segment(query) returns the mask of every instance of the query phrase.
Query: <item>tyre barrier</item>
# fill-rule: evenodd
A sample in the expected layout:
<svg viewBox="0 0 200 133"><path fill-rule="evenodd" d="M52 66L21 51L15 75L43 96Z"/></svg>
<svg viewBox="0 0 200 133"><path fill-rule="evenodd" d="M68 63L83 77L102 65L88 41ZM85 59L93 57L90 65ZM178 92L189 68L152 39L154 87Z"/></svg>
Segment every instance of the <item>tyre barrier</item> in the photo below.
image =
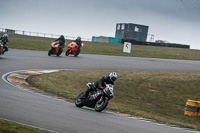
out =
<svg viewBox="0 0 200 133"><path fill-rule="evenodd" d="M185 112L184 114L186 115L200 117L200 101L189 100L189 98L186 103Z"/></svg>

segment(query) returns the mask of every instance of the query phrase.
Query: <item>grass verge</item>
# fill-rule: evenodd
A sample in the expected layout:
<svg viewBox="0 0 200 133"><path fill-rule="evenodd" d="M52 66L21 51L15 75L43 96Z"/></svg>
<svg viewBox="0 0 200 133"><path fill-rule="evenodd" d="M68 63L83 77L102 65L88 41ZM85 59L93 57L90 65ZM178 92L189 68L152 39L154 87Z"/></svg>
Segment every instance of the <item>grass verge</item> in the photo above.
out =
<svg viewBox="0 0 200 133"><path fill-rule="evenodd" d="M50 133L50 132L38 129L23 125L11 122L5 120L1 120L0 118L0 133Z"/></svg>
<svg viewBox="0 0 200 133"><path fill-rule="evenodd" d="M136 71L117 71L119 77L116 82L116 85L114 91L115 96L109 103L107 109L123 113L127 113L134 116L139 116L150 119L156 120L156 121L195 129L200 130L200 118L196 117L184 116L185 106L187 99L200 100L199 93L200 95L200 73L182 72L158 72ZM107 75L111 72L107 70L65 70L54 73L46 74L29 77L27 80L31 85L39 88L45 91L50 92L63 97L70 99L75 99L78 94L86 90L86 83L96 81L104 75Z"/></svg>
<svg viewBox="0 0 200 133"><path fill-rule="evenodd" d="M200 60L200 50L194 50L188 49L178 48L160 47L150 46L132 45L131 53L130 54L126 53L123 52L123 44L119 44L91 42L84 42L84 46L81 50L82 55L83 54L92 54L107 55L124 56L139 57L158 58L173 59L194 60ZM38 37L19 35L13 34L9 34L9 48L20 49L36 50L45 51L49 51L50 49L50 43L56 39L40 37ZM71 42L73 40L66 40L67 44ZM64 47L64 52L66 52L68 47ZM4 34L0 33L0 37Z"/></svg>

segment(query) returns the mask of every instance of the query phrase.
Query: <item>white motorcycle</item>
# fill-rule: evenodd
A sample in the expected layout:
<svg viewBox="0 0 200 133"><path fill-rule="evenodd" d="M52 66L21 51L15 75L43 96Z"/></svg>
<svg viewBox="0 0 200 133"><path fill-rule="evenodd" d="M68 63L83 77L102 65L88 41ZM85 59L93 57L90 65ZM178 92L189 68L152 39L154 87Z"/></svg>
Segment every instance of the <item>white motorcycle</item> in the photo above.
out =
<svg viewBox="0 0 200 133"><path fill-rule="evenodd" d="M86 97L88 98L83 98L84 92L80 93L76 99L75 104L77 107L81 107L86 106L92 108L96 109L95 110L95 111L100 112L106 108L108 104L108 102L112 97L113 99L114 94L113 91L114 85L110 84L105 84L106 87L102 89L98 89L89 93L90 94ZM89 84L85 84L89 87L91 84L92 83L87 83Z"/></svg>

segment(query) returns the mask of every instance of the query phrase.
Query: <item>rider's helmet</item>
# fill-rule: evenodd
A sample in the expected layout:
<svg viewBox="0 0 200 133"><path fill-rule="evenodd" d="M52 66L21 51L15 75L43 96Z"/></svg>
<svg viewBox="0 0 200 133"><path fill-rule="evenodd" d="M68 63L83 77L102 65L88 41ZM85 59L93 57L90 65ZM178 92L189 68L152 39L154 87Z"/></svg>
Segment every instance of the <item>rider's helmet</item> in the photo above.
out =
<svg viewBox="0 0 200 133"><path fill-rule="evenodd" d="M81 40L81 37L79 36L78 35L77 40Z"/></svg>
<svg viewBox="0 0 200 133"><path fill-rule="evenodd" d="M63 35L62 36L61 34L59 41L59 43L65 43L63 42L65 39Z"/></svg>
<svg viewBox="0 0 200 133"><path fill-rule="evenodd" d="M3 37L6 38L8 37L8 34L4 34Z"/></svg>
<svg viewBox="0 0 200 133"><path fill-rule="evenodd" d="M62 35L59 37L62 39L64 39L64 36Z"/></svg>
<svg viewBox="0 0 200 133"><path fill-rule="evenodd" d="M117 73L115 72L111 72L109 76L111 81L113 81L114 82L117 78Z"/></svg>

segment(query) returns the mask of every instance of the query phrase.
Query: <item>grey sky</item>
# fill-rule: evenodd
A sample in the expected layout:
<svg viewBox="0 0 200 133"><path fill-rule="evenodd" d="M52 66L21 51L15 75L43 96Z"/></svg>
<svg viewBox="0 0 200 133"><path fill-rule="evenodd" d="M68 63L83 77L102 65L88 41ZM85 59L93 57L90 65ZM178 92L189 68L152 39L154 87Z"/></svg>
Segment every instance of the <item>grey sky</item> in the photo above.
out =
<svg viewBox="0 0 200 133"><path fill-rule="evenodd" d="M200 0L0 0L0 9L1 15L0 28L7 28L12 29L46 33L70 36L80 36L84 38L90 38L93 36L115 36L115 31L116 23L135 23L149 26L149 34L153 34L155 36L154 40L162 39L170 42L190 45L192 49L200 49Z"/></svg>

